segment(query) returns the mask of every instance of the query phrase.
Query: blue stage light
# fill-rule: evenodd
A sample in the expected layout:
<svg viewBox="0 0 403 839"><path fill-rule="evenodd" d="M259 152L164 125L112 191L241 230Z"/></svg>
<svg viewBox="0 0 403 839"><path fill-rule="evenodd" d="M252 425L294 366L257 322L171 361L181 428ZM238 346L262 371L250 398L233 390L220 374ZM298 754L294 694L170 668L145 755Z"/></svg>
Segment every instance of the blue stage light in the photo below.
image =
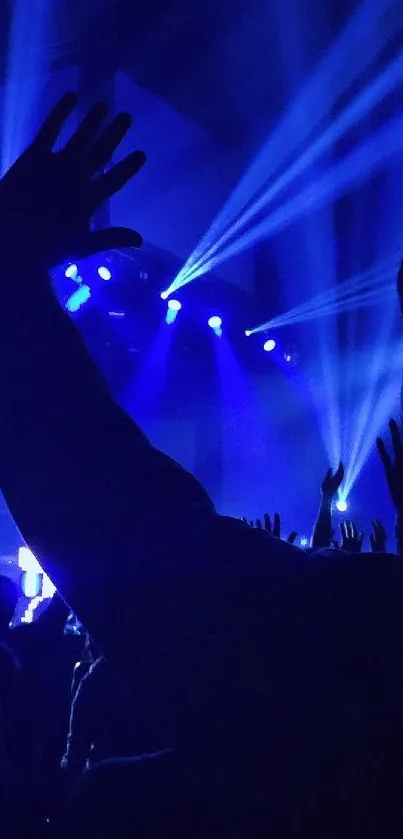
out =
<svg viewBox="0 0 403 839"><path fill-rule="evenodd" d="M21 589L24 596L28 598L34 598L38 596L42 588L42 584L41 575L37 573L31 569L30 571L24 571L21 576Z"/></svg>
<svg viewBox="0 0 403 839"><path fill-rule="evenodd" d="M208 321L208 326L215 331L221 329L222 325L222 318L216 315L211 317L210 317Z"/></svg>
<svg viewBox="0 0 403 839"><path fill-rule="evenodd" d="M171 325L176 319L178 314L182 307L182 304L177 300L173 299L168 301L167 310L165 320L168 325Z"/></svg>
<svg viewBox="0 0 403 839"><path fill-rule="evenodd" d="M162 294L160 295L162 300L166 300L168 298L169 294L169 290L166 290L160 293Z"/></svg>
<svg viewBox="0 0 403 839"><path fill-rule="evenodd" d="M66 306L67 310L71 312L77 312L84 303L87 302L91 295L91 291L88 285L83 284L71 295L67 301Z"/></svg>
<svg viewBox="0 0 403 839"><path fill-rule="evenodd" d="M172 299L168 301L168 309L174 312L178 312L181 310L182 306L181 302L177 300L173 299Z"/></svg>
<svg viewBox="0 0 403 839"><path fill-rule="evenodd" d="M339 499L336 503L336 507L339 512L343 513L347 511L348 506L346 500L342 499Z"/></svg>
<svg viewBox="0 0 403 839"><path fill-rule="evenodd" d="M275 349L276 345L276 341L273 339L269 339L264 343L263 347L264 351L269 352L273 351Z"/></svg>
<svg viewBox="0 0 403 839"><path fill-rule="evenodd" d="M71 278L73 279L77 276L78 272L78 268L76 264L70 264L65 270L65 275L67 278Z"/></svg>
<svg viewBox="0 0 403 839"><path fill-rule="evenodd" d="M300 538L300 544L302 548L304 548L308 546L308 539L304 536Z"/></svg>
<svg viewBox="0 0 403 839"><path fill-rule="evenodd" d="M98 274L102 280L106 281L110 280L112 275L111 274L110 270L105 266L100 266L98 269Z"/></svg>
<svg viewBox="0 0 403 839"><path fill-rule="evenodd" d="M252 334L252 330L247 329L244 333L246 337L248 337Z"/></svg>

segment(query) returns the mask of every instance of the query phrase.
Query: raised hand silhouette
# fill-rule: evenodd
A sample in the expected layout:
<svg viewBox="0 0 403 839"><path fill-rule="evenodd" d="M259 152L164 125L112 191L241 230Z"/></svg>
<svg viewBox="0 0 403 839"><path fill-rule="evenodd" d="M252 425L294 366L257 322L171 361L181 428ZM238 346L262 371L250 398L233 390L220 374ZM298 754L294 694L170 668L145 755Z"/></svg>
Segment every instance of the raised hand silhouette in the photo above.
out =
<svg viewBox="0 0 403 839"><path fill-rule="evenodd" d="M143 166L145 159L143 152L135 151L105 172L105 170L133 122L129 113L120 113L104 128L104 122L108 113L108 107L103 101L92 108L61 151L54 152L53 148L68 118L78 103L75 93L67 93L52 110L33 142L17 160L0 182L0 224L6 231L11 224L22 225L34 243L48 269L70 258L81 258L100 251L120 247L139 247L143 241L138 233L128 228L114 227L103 230L91 231L91 219L95 211L108 199L123 187Z"/></svg>

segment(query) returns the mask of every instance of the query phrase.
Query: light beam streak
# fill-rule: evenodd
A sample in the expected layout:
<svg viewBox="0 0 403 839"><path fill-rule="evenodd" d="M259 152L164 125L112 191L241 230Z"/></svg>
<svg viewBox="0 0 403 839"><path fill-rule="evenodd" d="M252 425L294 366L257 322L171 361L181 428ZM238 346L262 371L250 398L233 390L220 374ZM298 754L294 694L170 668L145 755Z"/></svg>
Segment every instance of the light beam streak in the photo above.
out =
<svg viewBox="0 0 403 839"><path fill-rule="evenodd" d="M263 193L214 243L192 266L188 276L193 279L197 271L228 241L234 238L235 234L249 223L257 215L265 209L277 196L322 155L331 148L342 137L382 101L388 93L401 83L403 76L403 50L387 69L348 106L344 110L321 136L267 189ZM187 278L186 269L181 269L184 273L183 280Z"/></svg>
<svg viewBox="0 0 403 839"><path fill-rule="evenodd" d="M269 238L308 212L312 212L343 195L352 187L363 181L367 176L371 176L378 167L403 149L403 118L399 116L390 121L358 148L329 169L324 175L299 193L217 255L207 262L192 275L191 280L206 273L214 267L264 239Z"/></svg>
<svg viewBox="0 0 403 839"><path fill-rule="evenodd" d="M378 4L368 0L361 4L302 89L249 167L202 239L169 289L169 293L202 274L192 272L199 261L216 240L277 171L282 167L302 143L306 142L320 125L327 113L331 112L340 97L351 85L354 80L367 69L389 41L401 27L403 19L403 8L397 0L386 0ZM372 95L376 100L383 83L378 81L379 87L373 89ZM362 106L370 107L370 97L361 101ZM305 118L308 110L310 115L310 121ZM362 37L364 31L367 37Z"/></svg>
<svg viewBox="0 0 403 839"><path fill-rule="evenodd" d="M391 291L395 291L395 283L394 279L401 255L400 251L388 259L382 261L361 274L349 278L341 283L329 286L329 288L290 310L269 320L258 326L247 329L249 335L285 326L320 316L327 311L331 312L333 306L335 314L348 300L355 300L359 305L360 299L364 300L366 296L377 291L387 299Z"/></svg>
<svg viewBox="0 0 403 839"><path fill-rule="evenodd" d="M31 3L24 0L14 0L12 7L12 15L9 39L9 48L3 117L3 132L1 156L1 170L3 174L7 171L32 138L32 131L43 85L50 68L52 25L54 5L51 0L37 0Z"/></svg>

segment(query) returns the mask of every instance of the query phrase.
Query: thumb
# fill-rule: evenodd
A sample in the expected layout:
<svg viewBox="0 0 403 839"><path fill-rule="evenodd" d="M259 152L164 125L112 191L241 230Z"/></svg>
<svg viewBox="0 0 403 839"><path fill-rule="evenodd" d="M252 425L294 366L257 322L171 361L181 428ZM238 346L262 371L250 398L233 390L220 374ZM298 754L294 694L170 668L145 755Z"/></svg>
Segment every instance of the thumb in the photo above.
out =
<svg viewBox="0 0 403 839"><path fill-rule="evenodd" d="M112 227L108 228L89 232L83 245L81 253L75 256L86 257L104 251L112 250L118 248L140 248L143 241L139 233L129 228L121 227Z"/></svg>

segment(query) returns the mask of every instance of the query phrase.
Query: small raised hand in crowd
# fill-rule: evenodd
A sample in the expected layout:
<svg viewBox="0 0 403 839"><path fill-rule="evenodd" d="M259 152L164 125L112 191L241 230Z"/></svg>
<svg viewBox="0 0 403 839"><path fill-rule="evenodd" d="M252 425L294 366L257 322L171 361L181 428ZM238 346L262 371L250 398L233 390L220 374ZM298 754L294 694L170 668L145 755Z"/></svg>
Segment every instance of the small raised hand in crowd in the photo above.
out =
<svg viewBox="0 0 403 839"><path fill-rule="evenodd" d="M264 513L263 524L261 518L258 518L254 521L252 520L248 521L244 516L242 520L251 527L255 527L258 529L263 529L273 537L278 539L282 539L281 532L281 519L278 513L274 514L273 519L268 513ZM296 531L292 531L289 535L286 540L290 544L294 544L298 534Z"/></svg>
<svg viewBox="0 0 403 839"><path fill-rule="evenodd" d="M361 553L364 539L364 534L359 531L355 523L351 521L344 521L340 523L341 545L341 549L349 553Z"/></svg>
<svg viewBox="0 0 403 839"><path fill-rule="evenodd" d="M327 471L321 485L321 501L317 519L313 531L311 543L314 550L331 547L333 534L332 517L332 505L334 500L338 493L344 478L344 467L341 461L334 473L330 467Z"/></svg>
<svg viewBox="0 0 403 839"><path fill-rule="evenodd" d="M387 533L382 523L378 520L374 520L372 523L372 527L373 531L369 537L371 548L372 553L385 553L387 548Z"/></svg>

